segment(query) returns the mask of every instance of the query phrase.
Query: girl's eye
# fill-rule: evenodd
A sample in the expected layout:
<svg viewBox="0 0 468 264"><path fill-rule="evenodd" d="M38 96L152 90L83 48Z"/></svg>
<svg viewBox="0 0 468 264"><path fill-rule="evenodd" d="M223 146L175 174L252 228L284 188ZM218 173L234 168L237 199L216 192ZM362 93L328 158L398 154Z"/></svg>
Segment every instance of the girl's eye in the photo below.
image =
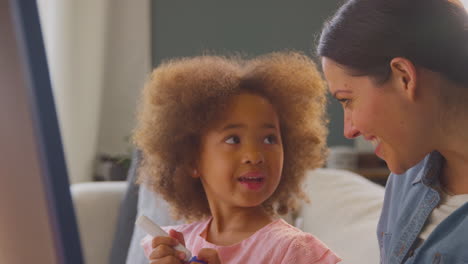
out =
<svg viewBox="0 0 468 264"><path fill-rule="evenodd" d="M343 106L345 107L349 104L350 100L351 99L347 99L343 98L341 99L337 99L342 105Z"/></svg>
<svg viewBox="0 0 468 264"><path fill-rule="evenodd" d="M270 135L268 136L264 139L264 143L267 144L276 144L277 142L277 137L274 135Z"/></svg>
<svg viewBox="0 0 468 264"><path fill-rule="evenodd" d="M228 137L225 141L225 143L232 144L239 144L240 142L240 138L237 136L232 136Z"/></svg>

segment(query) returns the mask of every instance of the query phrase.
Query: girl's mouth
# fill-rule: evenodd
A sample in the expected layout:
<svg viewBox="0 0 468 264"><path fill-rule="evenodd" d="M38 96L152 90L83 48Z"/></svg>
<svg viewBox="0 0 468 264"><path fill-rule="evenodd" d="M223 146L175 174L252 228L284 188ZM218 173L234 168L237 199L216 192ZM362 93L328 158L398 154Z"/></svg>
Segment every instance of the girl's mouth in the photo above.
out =
<svg viewBox="0 0 468 264"><path fill-rule="evenodd" d="M242 176L238 178L238 181L245 187L250 190L257 190L261 188L264 184L265 182L265 178L264 174L256 172L252 172L254 173L247 173Z"/></svg>
<svg viewBox="0 0 468 264"><path fill-rule="evenodd" d="M265 179L264 178L254 177L242 177L238 179L238 181L243 182L261 182Z"/></svg>

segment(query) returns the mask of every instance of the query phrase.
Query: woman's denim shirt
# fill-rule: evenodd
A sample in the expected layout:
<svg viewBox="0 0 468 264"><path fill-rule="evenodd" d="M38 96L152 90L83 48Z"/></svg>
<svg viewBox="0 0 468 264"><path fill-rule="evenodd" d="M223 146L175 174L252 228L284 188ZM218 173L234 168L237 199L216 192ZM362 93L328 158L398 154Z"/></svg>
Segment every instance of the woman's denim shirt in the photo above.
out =
<svg viewBox="0 0 468 264"><path fill-rule="evenodd" d="M439 176L444 159L439 152L433 152L428 155L418 164L401 175L391 174L387 183L383 207L377 230L381 256L381 263L389 264L398 263L448 263L453 264L468 263L468 203L466 203L451 214L436 227L423 244L415 248L416 242L425 223L432 211L440 203L440 194L433 188L439 186Z"/></svg>

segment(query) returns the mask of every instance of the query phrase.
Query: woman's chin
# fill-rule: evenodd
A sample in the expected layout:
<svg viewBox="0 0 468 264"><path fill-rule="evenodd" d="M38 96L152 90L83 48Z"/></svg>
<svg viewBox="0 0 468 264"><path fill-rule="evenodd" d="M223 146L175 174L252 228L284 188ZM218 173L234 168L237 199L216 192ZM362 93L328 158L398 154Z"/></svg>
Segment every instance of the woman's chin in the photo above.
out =
<svg viewBox="0 0 468 264"><path fill-rule="evenodd" d="M408 155L404 157L401 156L403 155L387 155L385 159L384 159L390 171L395 174L402 174L404 173L411 168L415 166L424 159L424 157L429 153L422 152L420 152L410 156Z"/></svg>
<svg viewBox="0 0 468 264"><path fill-rule="evenodd" d="M392 173L397 174L402 174L406 172L412 166L407 166L407 165L400 163L402 162L398 162L391 160L385 160L388 168Z"/></svg>
<svg viewBox="0 0 468 264"><path fill-rule="evenodd" d="M404 174L402 173L406 172L406 170L401 168L393 168L389 166L389 170L394 174Z"/></svg>

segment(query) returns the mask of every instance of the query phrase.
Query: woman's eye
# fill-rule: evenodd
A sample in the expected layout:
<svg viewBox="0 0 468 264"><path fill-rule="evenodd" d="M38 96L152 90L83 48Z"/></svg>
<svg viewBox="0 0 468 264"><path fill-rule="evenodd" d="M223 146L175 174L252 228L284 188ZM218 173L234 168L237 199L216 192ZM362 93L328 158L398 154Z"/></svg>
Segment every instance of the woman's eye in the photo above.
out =
<svg viewBox="0 0 468 264"><path fill-rule="evenodd" d="M273 144L277 143L277 137L274 135L270 135L268 136L264 139L264 143L267 144Z"/></svg>
<svg viewBox="0 0 468 264"><path fill-rule="evenodd" d="M228 137L225 141L225 143L232 144L239 144L240 142L240 138L237 136L232 136Z"/></svg>

